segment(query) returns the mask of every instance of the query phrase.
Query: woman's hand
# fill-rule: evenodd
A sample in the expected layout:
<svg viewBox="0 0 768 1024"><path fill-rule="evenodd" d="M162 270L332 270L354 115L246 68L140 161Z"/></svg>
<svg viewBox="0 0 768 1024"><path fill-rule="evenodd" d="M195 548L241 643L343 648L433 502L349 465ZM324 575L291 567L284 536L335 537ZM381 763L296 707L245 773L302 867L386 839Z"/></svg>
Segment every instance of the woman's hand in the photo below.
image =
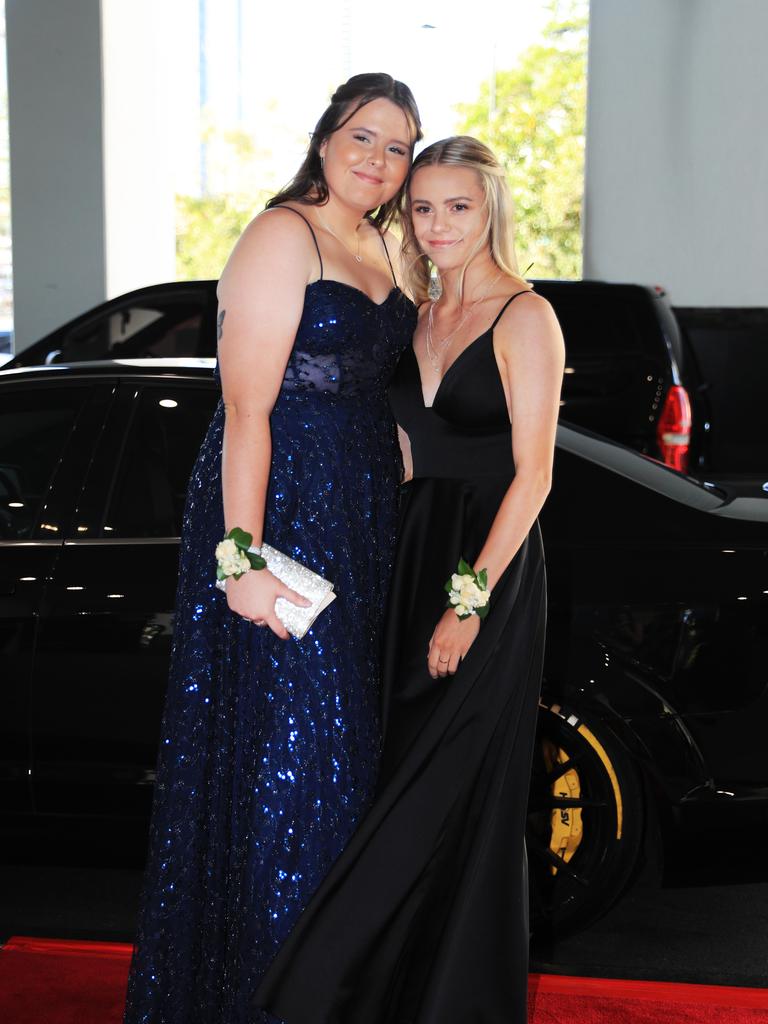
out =
<svg viewBox="0 0 768 1024"><path fill-rule="evenodd" d="M307 607L312 603L276 578L268 569L247 571L239 580L229 577L226 582L226 594L229 607L234 612L258 625L267 625L280 639L288 639L289 634L275 613L275 603L278 597L282 597L301 607Z"/></svg>
<svg viewBox="0 0 768 1024"><path fill-rule="evenodd" d="M466 655L479 632L480 620L476 614L460 620L453 609L446 609L438 623L429 643L428 656L428 669L432 679L443 678L456 672L460 662Z"/></svg>

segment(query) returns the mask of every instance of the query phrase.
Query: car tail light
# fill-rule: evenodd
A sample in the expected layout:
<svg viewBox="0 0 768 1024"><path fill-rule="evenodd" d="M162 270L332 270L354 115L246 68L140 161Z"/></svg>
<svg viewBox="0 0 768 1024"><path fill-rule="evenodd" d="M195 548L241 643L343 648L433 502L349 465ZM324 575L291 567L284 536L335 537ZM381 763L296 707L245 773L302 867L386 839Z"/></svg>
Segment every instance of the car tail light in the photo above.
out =
<svg viewBox="0 0 768 1024"><path fill-rule="evenodd" d="M668 391L657 427L657 438L662 458L667 465L681 472L687 472L691 433L691 406L687 391L681 385L673 385Z"/></svg>

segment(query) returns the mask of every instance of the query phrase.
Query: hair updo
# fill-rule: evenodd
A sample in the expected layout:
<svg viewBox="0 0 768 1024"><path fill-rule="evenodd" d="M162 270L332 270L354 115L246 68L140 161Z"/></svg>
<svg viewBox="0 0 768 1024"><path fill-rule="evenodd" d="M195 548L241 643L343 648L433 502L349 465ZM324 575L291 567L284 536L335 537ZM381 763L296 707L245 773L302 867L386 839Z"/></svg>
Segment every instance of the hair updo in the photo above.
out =
<svg viewBox="0 0 768 1024"><path fill-rule="evenodd" d="M320 118L312 134L306 157L291 182L267 203L267 209L292 201L313 205L322 205L327 202L329 193L323 170L320 149L326 140L349 121L360 108L377 99L389 100L404 112L411 132L411 149L422 137L420 117L414 98L408 86L384 73L366 73L353 76L335 91L328 106ZM385 228L399 209L405 186L399 192L375 211L368 211L373 222L380 228Z"/></svg>

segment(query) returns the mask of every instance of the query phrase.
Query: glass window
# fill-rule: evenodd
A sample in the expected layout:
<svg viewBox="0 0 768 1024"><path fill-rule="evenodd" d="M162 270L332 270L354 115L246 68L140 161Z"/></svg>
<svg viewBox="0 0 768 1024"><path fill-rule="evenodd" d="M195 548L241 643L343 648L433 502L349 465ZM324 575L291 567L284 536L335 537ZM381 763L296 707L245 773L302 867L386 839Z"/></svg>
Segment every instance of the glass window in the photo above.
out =
<svg viewBox="0 0 768 1024"><path fill-rule="evenodd" d="M620 301L605 294L593 298L586 289L580 294L563 295L555 293L551 300L564 335L568 357L595 357L604 360L607 355L613 358L646 353L650 347L654 354L661 348L658 325L652 337L651 345L642 335L639 325L646 326L644 305L640 302ZM546 289L541 287L540 292L546 293Z"/></svg>
<svg viewBox="0 0 768 1024"><path fill-rule="evenodd" d="M158 299L113 306L99 316L79 325L60 338L58 350L48 354L46 362L69 362L109 358L176 357L201 355L200 339L206 302L205 294L194 295L186 293L177 297L167 296Z"/></svg>
<svg viewBox="0 0 768 1024"><path fill-rule="evenodd" d="M126 444L106 520L110 537L166 537L179 535L188 481L196 455L218 400L218 392L214 387L200 388L162 385L147 387L141 392Z"/></svg>
<svg viewBox="0 0 768 1024"><path fill-rule="evenodd" d="M78 413L88 392L88 388L39 388L32 390L12 390L4 392L0 406L0 539L18 539L30 537Z"/></svg>

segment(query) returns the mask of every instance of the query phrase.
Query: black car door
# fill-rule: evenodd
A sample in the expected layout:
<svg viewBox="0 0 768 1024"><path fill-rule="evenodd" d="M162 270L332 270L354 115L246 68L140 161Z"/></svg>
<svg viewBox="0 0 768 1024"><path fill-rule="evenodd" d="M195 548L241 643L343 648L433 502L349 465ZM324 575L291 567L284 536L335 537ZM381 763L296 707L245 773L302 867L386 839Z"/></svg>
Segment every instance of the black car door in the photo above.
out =
<svg viewBox="0 0 768 1024"><path fill-rule="evenodd" d="M63 540L111 393L109 382L84 379L39 379L23 377L5 379L0 389L0 690L3 710L0 719L0 806L5 811L32 811L32 756L30 747L29 722L33 662L41 608L63 546Z"/></svg>
<svg viewBox="0 0 768 1024"><path fill-rule="evenodd" d="M42 811L118 815L146 814L150 804L157 741L171 645L180 528L187 481L198 448L219 396L213 381L158 377L145 380L122 380L78 510L76 523L66 538L41 623L33 696L36 799Z"/></svg>

